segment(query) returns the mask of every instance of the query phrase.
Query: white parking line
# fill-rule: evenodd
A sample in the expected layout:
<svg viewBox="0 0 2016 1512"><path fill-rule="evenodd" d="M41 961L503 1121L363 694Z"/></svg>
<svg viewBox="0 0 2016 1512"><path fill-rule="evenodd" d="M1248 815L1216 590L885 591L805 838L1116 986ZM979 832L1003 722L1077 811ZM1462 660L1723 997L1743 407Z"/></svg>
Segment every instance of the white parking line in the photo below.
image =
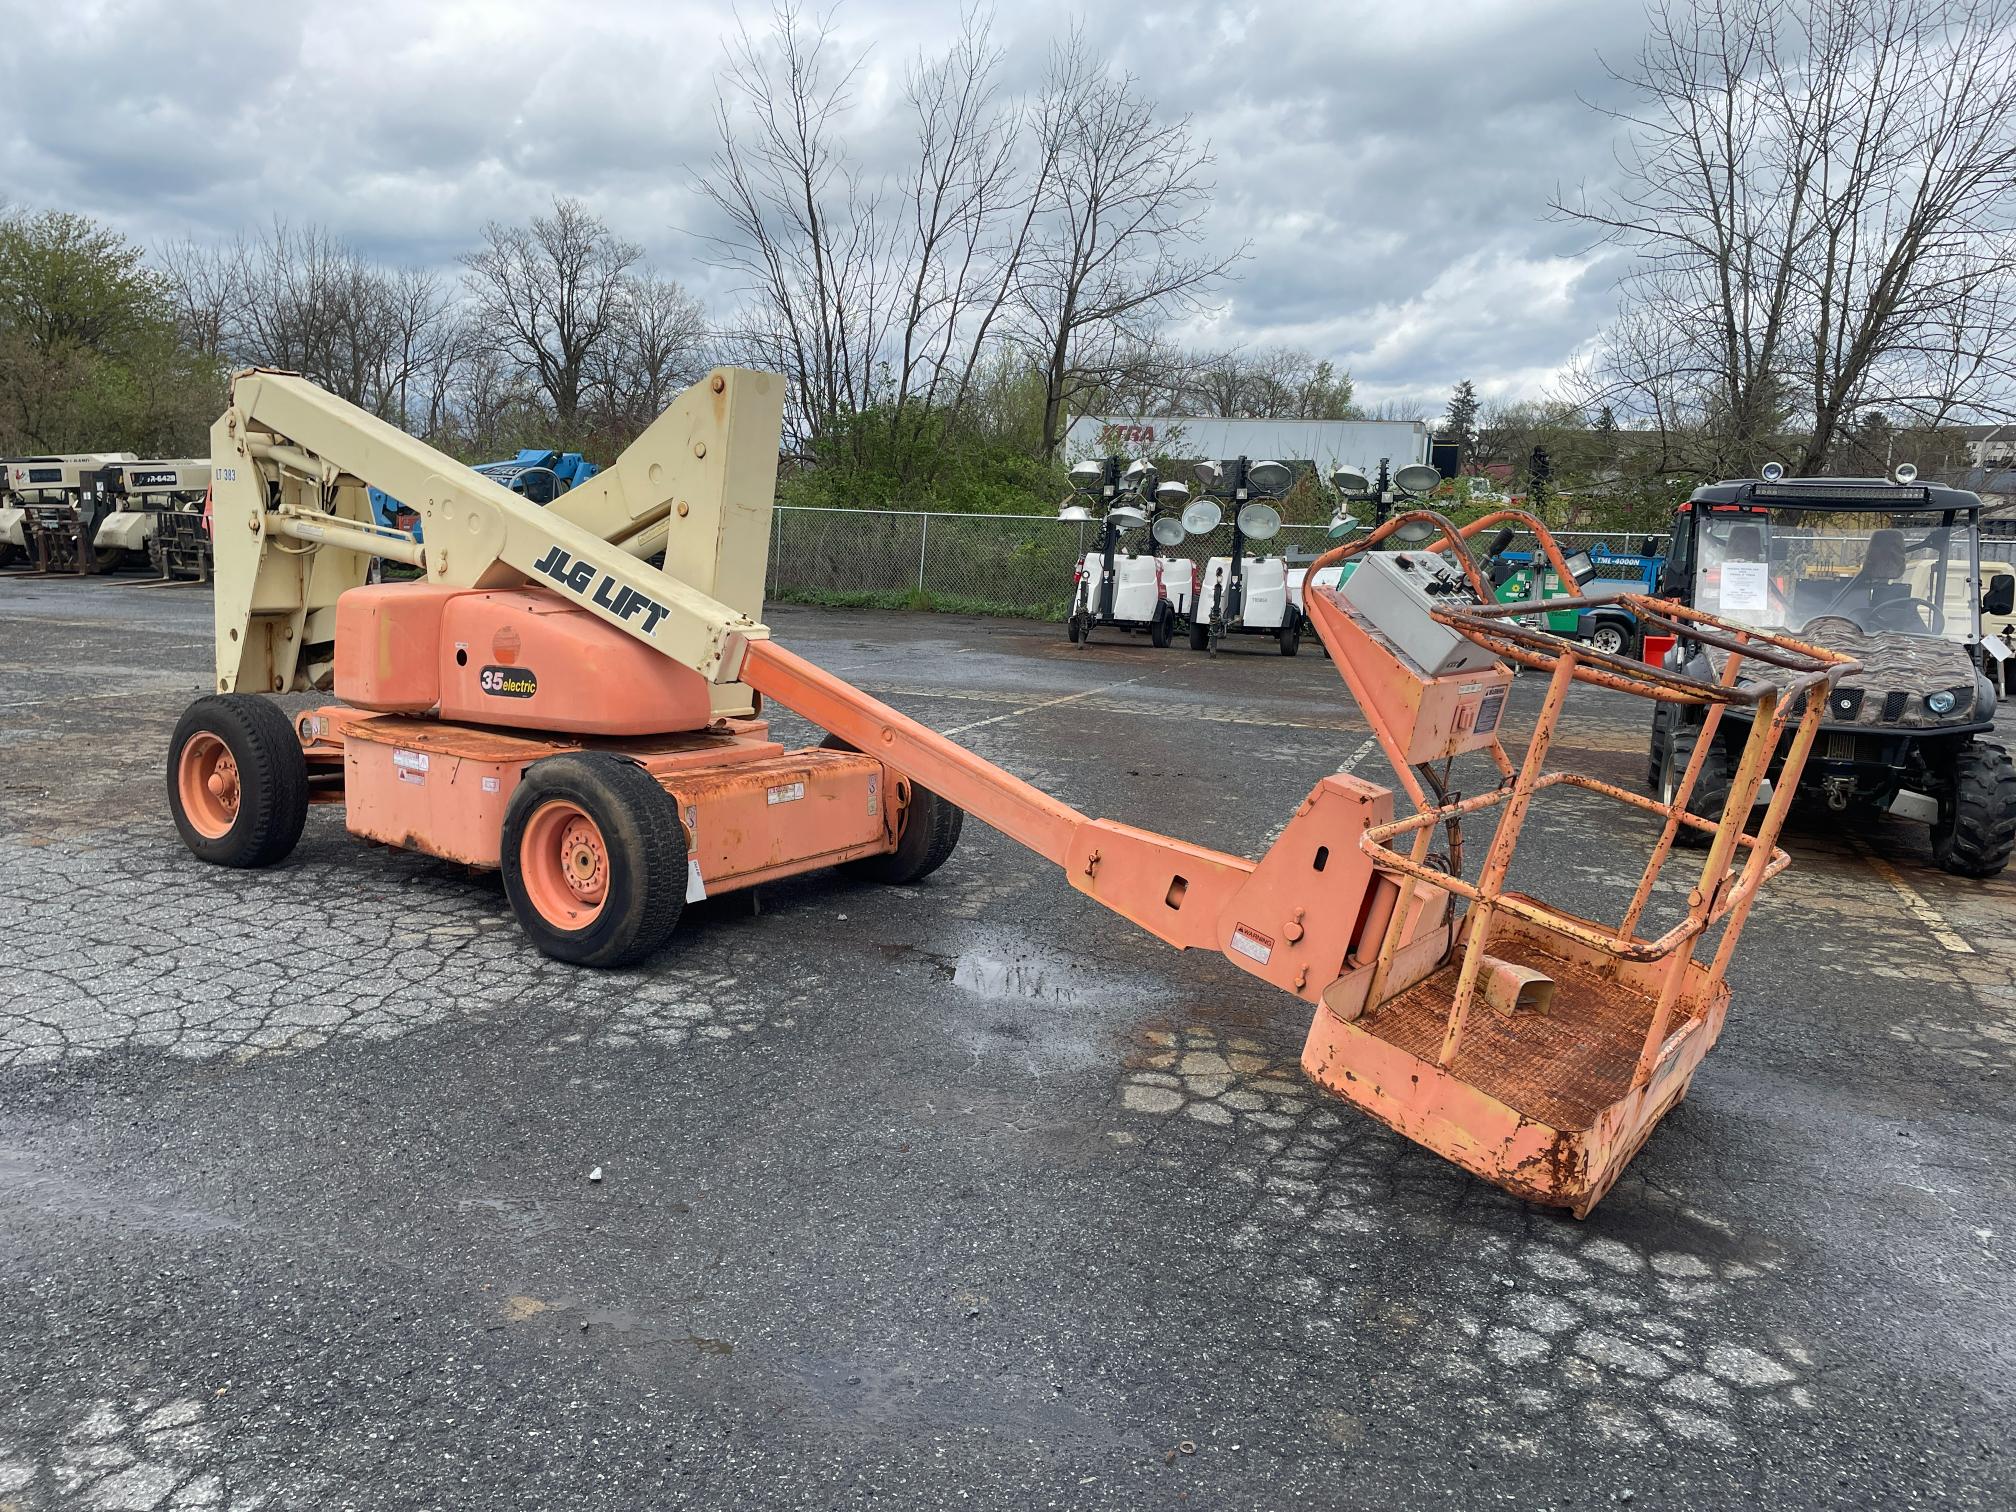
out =
<svg viewBox="0 0 2016 1512"><path fill-rule="evenodd" d="M1025 714L1065 704L1111 691L1117 688L1141 681L1147 673L1099 687L1039 702L988 718L939 731L947 737L1017 718Z"/></svg>
<svg viewBox="0 0 2016 1512"><path fill-rule="evenodd" d="M1975 950L1942 913L1904 879L1893 865L1855 843L1853 847L1870 869L1896 893L1910 914L1919 921L1946 951L1957 954L1977 954Z"/></svg>

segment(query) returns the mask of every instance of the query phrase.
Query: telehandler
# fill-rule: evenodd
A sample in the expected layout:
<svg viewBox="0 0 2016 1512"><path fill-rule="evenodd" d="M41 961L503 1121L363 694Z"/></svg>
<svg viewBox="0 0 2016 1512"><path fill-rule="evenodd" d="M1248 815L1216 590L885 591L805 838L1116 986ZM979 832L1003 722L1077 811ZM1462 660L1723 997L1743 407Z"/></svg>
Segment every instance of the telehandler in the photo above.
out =
<svg viewBox="0 0 2016 1512"><path fill-rule="evenodd" d="M115 571L127 563L127 552L113 540L100 549L96 538L116 507L103 485L119 464L137 460L131 452L12 459L6 464L8 477L7 507L0 511L0 548L21 551L41 574L66 573L85 575Z"/></svg>
<svg viewBox="0 0 2016 1512"><path fill-rule="evenodd" d="M1359 560L1341 586L1311 588L1308 609L1417 811L1396 819L1391 790L1342 772L1320 780L1258 861L1080 813L780 647L760 619L784 388L776 375L723 367L689 390L606 471L542 508L289 372L241 371L213 436L217 689L187 709L167 754L168 800L181 835L198 857L227 866L268 866L290 853L312 803L341 804L348 829L365 838L500 871L513 913L541 951L594 967L638 963L668 939L687 900L837 864L892 882L916 882L950 857L968 812L1061 867L1072 886L1179 949L1211 949L1314 1009L1302 1061L1310 1077L1422 1144L1521 1197L1586 1214L1687 1086L1727 1013L1726 966L1762 883L1787 863L1774 844L1792 783L1780 785L1755 836L1742 832L1767 756L1797 723L1783 761L1796 773L1847 657L1634 594L1632 612L1726 653L1714 681L1604 655L1516 621L1531 605L1495 606L1467 539L1501 520L1530 529L1566 576L1544 526L1509 510L1461 530L1425 510L1403 514L1315 564ZM1749 736L1726 813L1714 822L1686 812L1699 756L1670 804L1543 766L1556 723L1576 681L1706 710L1744 709ZM1621 924L1588 921L1506 887L1507 868L1531 802L1567 784L1636 812L1651 856ZM1663 933L1638 933L1680 827L1711 834L1707 857ZM1498 737L1512 681L1508 659L1547 673L1546 699L1516 768ZM771 700L831 734L822 746L786 752L759 716ZM1462 822L1493 807L1504 811L1474 882L1462 875ZM424 540L376 524L366 494L373 485L417 506ZM1450 766L1469 752L1489 759L1492 786L1457 798ZM419 582L362 587L367 562L380 555L422 568ZM1440 549L1366 552L1409 525L1426 525ZM291 715L265 695L324 689L338 701Z"/></svg>

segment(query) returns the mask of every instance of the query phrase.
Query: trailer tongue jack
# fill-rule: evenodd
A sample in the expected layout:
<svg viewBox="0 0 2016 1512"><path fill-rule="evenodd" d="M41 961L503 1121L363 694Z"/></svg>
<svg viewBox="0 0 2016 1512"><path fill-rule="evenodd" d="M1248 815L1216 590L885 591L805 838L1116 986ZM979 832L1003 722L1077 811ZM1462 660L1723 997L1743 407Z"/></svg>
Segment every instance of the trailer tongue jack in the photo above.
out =
<svg viewBox="0 0 2016 1512"><path fill-rule="evenodd" d="M1724 1022L1727 963L1760 886L1787 862L1773 843L1842 656L1635 595L1633 613L1728 654L1714 684L1594 652L1518 622L1522 606L1494 606L1467 539L1498 520L1519 520L1560 558L1540 522L1508 511L1459 530L1432 513L1405 514L1316 564L1360 554L1411 521L1432 525L1444 550L1367 555L1343 587L1310 590L1309 615L1370 721L1416 812L1396 818L1391 790L1341 772L1320 780L1258 861L1082 814L773 643L759 619L782 387L771 375L723 369L686 394L608 471L542 510L291 374L244 372L212 437L218 497L218 691L185 714L168 761L170 806L192 850L223 865L268 865L290 851L310 801L340 803L355 834L500 870L515 914L542 951L590 965L628 964L659 947L689 898L843 863L886 881L916 881L945 861L968 813L1062 867L1071 886L1179 949L1207 948L1313 1007L1302 1063L1313 1079L1427 1147L1520 1196L1586 1214L1678 1098ZM1686 813L1693 768L1666 804L1543 765L1573 682L1706 709L1749 706L1751 735L1727 810L1716 824ZM1641 812L1651 854L1620 924L1597 924L1507 888L1510 860L1535 795L1567 785ZM1680 826L1713 836L1679 922L1652 939L1638 932ZM1507 659L1548 673L1546 701L1516 769L1499 738L1511 682ZM365 485L423 503L424 542L373 525ZM823 747L785 752L757 716L769 699L831 733ZM1795 721L1782 778L1754 836L1742 832L1768 762ZM1462 876L1463 821L1501 810L1475 882ZM342 702L289 719L259 694L332 686ZM425 582L362 588L363 563L376 554L415 562ZM1451 764L1469 753L1492 762L1492 790L1456 797ZM1740 678L1752 659L1790 674L1769 684ZM1694 953L1719 925L1711 960Z"/></svg>

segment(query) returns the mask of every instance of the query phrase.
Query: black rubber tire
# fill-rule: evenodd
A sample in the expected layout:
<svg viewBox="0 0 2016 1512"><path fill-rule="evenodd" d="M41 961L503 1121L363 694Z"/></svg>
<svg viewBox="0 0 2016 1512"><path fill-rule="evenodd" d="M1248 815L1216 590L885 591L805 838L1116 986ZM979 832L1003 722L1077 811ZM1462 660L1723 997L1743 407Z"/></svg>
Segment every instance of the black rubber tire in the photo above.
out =
<svg viewBox="0 0 2016 1512"><path fill-rule="evenodd" d="M129 563L129 554L124 548L113 548L100 550L94 549L95 572L99 574L111 574L125 570Z"/></svg>
<svg viewBox="0 0 2016 1512"><path fill-rule="evenodd" d="M1188 630L1188 644L1192 651L1206 651L1209 646L1209 622L1192 618Z"/></svg>
<svg viewBox="0 0 2016 1512"><path fill-rule="evenodd" d="M1941 869L1956 875L1980 878L1996 876L2004 870L2016 845L2016 768L2006 750L1995 744L1969 741L1956 754L1951 794L1942 804L1942 816L1931 832L1934 857Z"/></svg>
<svg viewBox="0 0 2016 1512"><path fill-rule="evenodd" d="M689 852L676 801L636 763L605 752L576 752L542 759L528 766L507 807L501 839L501 868L506 895L522 929L544 955L572 964L608 969L634 964L661 948L676 927L685 903ZM609 880L602 910L588 925L571 931L550 923L531 902L524 888L521 853L526 829L537 809L557 799L580 807L601 831L608 852Z"/></svg>
<svg viewBox="0 0 2016 1512"><path fill-rule="evenodd" d="M1655 702L1652 714L1652 725L1648 748L1647 790L1658 796L1661 790L1667 741L1675 720L1671 705Z"/></svg>
<svg viewBox="0 0 2016 1512"><path fill-rule="evenodd" d="M1083 622L1081 616L1074 612L1067 620L1067 634L1069 641L1073 644L1079 644L1083 638Z"/></svg>
<svg viewBox="0 0 2016 1512"><path fill-rule="evenodd" d="M1593 649L1615 656L1631 656L1634 637L1626 628L1613 622L1604 622L1599 624L1590 632L1589 643Z"/></svg>
<svg viewBox="0 0 2016 1512"><path fill-rule="evenodd" d="M1152 646L1165 649L1170 643L1172 635L1174 619L1173 610L1165 600L1157 606L1149 627L1149 636Z"/></svg>
<svg viewBox="0 0 2016 1512"><path fill-rule="evenodd" d="M1687 806L1690 813L1713 824L1720 821L1733 785L1734 771L1726 749L1718 742L1708 754ZM1675 786L1692 758L1699 734L1697 726L1680 726L1672 733L1666 770ZM1713 839L1711 835L1683 825L1676 830L1675 845L1686 849L1706 849ZM1662 775L1660 796L1664 801L1668 796L1666 777Z"/></svg>
<svg viewBox="0 0 2016 1512"><path fill-rule="evenodd" d="M963 830L964 810L913 781L895 851L844 863L840 870L862 879L890 885L904 885L921 880L942 866L953 855ZM851 751L858 749L830 732L822 742L822 748Z"/></svg>
<svg viewBox="0 0 2016 1512"><path fill-rule="evenodd" d="M1291 610L1290 616L1277 633L1280 654L1285 657L1294 657L1298 654L1302 631L1302 621L1300 615Z"/></svg>
<svg viewBox="0 0 2016 1512"><path fill-rule="evenodd" d="M172 736L166 775L170 811L183 841L197 857L212 864L245 869L271 866L291 854L303 831L308 804L307 762L289 716L266 697L253 694L225 694L200 697L185 711ZM178 773L184 745L197 733L213 734L223 741L238 769L241 796L238 814L230 829L218 839L206 838L191 825L180 800Z"/></svg>
<svg viewBox="0 0 2016 1512"><path fill-rule="evenodd" d="M0 568L5 568L13 566L17 559L25 559L26 555L22 548L15 547L10 543L0 543Z"/></svg>

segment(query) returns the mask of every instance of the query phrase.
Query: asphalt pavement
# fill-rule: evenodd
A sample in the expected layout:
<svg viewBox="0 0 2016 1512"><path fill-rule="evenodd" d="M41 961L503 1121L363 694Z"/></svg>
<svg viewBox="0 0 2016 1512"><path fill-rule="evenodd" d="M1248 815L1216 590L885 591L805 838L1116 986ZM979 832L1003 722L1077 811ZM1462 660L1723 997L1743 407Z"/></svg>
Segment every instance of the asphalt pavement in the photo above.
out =
<svg viewBox="0 0 2016 1512"><path fill-rule="evenodd" d="M1725 1036L1611 1195L1583 1222L1514 1201L1324 1095L1296 1065L1309 1010L1211 956L1177 954L1089 904L1046 864L976 823L941 873L905 889L813 876L690 909L672 946L641 969L598 975L543 960L522 941L495 878L354 840L320 807L292 859L261 874L205 868L176 839L161 780L171 727L211 674L208 590L3 576L0 595L0 1512L61 1508L1835 1506L2007 1507L2016 1502L2016 1122L2016 884L1941 875L1918 828L1801 822L1740 947ZM1107 634L1080 651L1053 625L777 608L780 640L1084 810L1255 855L1319 777L1342 766L1391 780L1330 664L1245 639L1214 658ZM1607 811L1551 794L1529 825L1518 876L1570 906L1614 916L1634 863ZM1617 782L1643 782L1646 704L1581 692L1556 759ZM1523 732L1541 688L1520 679L1509 725Z"/></svg>

